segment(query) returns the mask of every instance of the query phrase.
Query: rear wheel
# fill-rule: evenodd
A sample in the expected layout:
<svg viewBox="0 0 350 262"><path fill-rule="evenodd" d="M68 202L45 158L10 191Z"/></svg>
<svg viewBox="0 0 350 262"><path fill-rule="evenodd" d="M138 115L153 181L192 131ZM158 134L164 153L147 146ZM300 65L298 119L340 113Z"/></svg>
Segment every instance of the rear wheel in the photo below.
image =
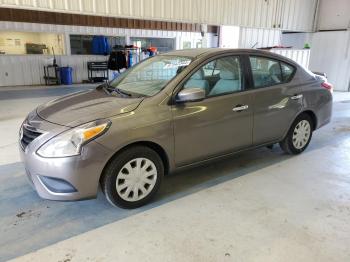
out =
<svg viewBox="0 0 350 262"><path fill-rule="evenodd" d="M101 181L101 186L108 201L113 205L125 208L137 208L149 202L159 189L164 173L164 167L161 159L157 153L148 147L140 146L136 146L128 149L119 154L110 162L105 171Z"/></svg>
<svg viewBox="0 0 350 262"><path fill-rule="evenodd" d="M304 151L307 147L310 142L312 137L313 127L313 122L310 116L306 114L301 114L293 123L286 137L280 143L281 148L288 154L298 154Z"/></svg>

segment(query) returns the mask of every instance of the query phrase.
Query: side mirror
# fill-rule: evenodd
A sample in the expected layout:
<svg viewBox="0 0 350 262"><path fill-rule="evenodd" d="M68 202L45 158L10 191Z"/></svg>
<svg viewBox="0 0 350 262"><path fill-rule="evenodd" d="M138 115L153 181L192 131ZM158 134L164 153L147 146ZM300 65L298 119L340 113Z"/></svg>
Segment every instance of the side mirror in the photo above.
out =
<svg viewBox="0 0 350 262"><path fill-rule="evenodd" d="M178 93L176 98L176 102L190 102L199 101L204 99L206 95L204 89L195 87L189 87L191 88L186 88L182 90Z"/></svg>

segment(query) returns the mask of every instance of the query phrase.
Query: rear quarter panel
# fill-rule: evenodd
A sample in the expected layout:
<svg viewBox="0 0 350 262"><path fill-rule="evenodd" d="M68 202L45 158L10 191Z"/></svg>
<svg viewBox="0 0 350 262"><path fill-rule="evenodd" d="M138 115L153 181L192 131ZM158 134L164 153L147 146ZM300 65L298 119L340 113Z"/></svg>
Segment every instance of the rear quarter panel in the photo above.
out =
<svg viewBox="0 0 350 262"><path fill-rule="evenodd" d="M301 85L301 91L303 95L303 110L306 111L308 110L313 112L316 117L316 123L315 130L330 122L332 114L332 93L328 90L321 86L322 80L317 78L313 78L306 81Z"/></svg>

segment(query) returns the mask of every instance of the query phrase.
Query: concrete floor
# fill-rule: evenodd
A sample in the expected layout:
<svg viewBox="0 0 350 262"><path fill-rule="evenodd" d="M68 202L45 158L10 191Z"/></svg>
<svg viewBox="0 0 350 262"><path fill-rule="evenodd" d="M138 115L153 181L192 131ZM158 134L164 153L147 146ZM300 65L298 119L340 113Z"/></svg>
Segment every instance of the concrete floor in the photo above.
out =
<svg viewBox="0 0 350 262"><path fill-rule="evenodd" d="M0 262L16 257L15 261L309 261L350 261L350 93L335 93L334 114L332 123L314 133L313 139L309 147L303 154L293 157L286 155L277 147L272 150L264 148L239 154L229 159L166 177L160 193L152 204L136 210L124 210L111 207L101 194L94 200L75 202L54 202L40 199L27 183L17 152L17 138L19 125L27 113L38 104L63 94L90 87L75 86L54 88L22 88L0 89L0 129L2 139L0 145Z"/></svg>

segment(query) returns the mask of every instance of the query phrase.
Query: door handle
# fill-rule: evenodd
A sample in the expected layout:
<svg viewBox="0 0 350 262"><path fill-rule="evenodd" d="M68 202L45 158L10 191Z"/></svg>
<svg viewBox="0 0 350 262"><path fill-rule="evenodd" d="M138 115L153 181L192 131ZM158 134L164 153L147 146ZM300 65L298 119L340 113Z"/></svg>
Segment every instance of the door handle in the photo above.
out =
<svg viewBox="0 0 350 262"><path fill-rule="evenodd" d="M302 94L298 94L293 96L292 95L291 99L296 100L301 98L304 96Z"/></svg>
<svg viewBox="0 0 350 262"><path fill-rule="evenodd" d="M244 110L247 110L248 109L248 105L238 105L232 109L234 112L240 112Z"/></svg>

